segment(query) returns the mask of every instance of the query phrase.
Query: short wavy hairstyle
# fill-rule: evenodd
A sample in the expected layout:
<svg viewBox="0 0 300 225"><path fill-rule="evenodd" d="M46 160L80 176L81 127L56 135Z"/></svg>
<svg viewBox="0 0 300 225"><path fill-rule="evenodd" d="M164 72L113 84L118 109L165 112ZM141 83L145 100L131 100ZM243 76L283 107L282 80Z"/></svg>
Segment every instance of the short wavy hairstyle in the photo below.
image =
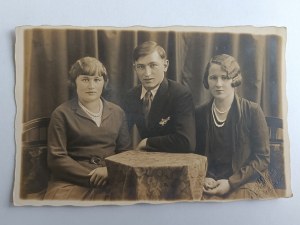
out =
<svg viewBox="0 0 300 225"><path fill-rule="evenodd" d="M71 67L71 68L69 72L69 83L71 91L74 95L76 92L76 82L75 82L78 76L81 75L93 76L97 75L104 78L104 91L106 90L108 83L109 79L107 71L105 67L102 62L101 62L97 59L93 57L85 57L78 59Z"/></svg>
<svg viewBox="0 0 300 225"><path fill-rule="evenodd" d="M162 59L166 59L167 57L165 50L159 45L155 42L153 41L146 41L136 47L133 52L133 61L135 62L141 57L143 57L152 53L156 50Z"/></svg>
<svg viewBox="0 0 300 225"><path fill-rule="evenodd" d="M206 67L205 74L204 72L203 83L205 88L208 89L209 89L208 81L209 71L210 68L212 64L215 64L220 65L223 70L227 73L227 77L232 79L233 80L231 85L232 87L236 87L240 85L242 82L242 78L239 65L235 58L229 55L225 54L220 54L222 55L217 55L211 58Z"/></svg>

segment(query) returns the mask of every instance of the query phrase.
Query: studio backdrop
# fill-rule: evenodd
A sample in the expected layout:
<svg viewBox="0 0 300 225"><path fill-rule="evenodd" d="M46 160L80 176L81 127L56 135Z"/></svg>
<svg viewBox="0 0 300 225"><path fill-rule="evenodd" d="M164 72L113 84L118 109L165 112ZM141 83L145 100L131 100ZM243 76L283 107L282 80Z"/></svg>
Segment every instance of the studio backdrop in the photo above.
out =
<svg viewBox="0 0 300 225"><path fill-rule="evenodd" d="M134 73L132 55L133 49L139 44L145 41L155 41L165 49L170 63L169 68L166 74L167 78L174 80L189 87L192 93L196 108L210 99L210 94L202 84L205 68L211 57L218 54L229 54L236 58L241 68L243 80L242 85L236 89L240 96L260 104L266 116L283 117L282 104L282 64L282 40L280 36L248 33L224 32L209 32L171 29L116 29L112 28L98 29L60 28L56 29L27 29L24 36L24 86L24 99L23 122L42 117L49 117L54 109L63 102L70 98L70 91L68 85L68 72L72 64L78 59L85 56L97 57L106 66L109 75L110 95L106 98L115 103L120 104L122 98L127 91L138 83L138 79Z"/></svg>

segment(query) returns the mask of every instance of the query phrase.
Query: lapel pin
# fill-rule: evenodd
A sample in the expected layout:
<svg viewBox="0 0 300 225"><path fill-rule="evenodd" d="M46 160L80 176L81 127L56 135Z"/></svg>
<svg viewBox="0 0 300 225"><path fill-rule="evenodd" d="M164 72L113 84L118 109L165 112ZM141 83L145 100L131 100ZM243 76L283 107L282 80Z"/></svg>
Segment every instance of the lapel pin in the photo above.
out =
<svg viewBox="0 0 300 225"><path fill-rule="evenodd" d="M164 119L163 117L159 123L159 125L164 126L165 126L170 119L170 116L168 116L168 117Z"/></svg>

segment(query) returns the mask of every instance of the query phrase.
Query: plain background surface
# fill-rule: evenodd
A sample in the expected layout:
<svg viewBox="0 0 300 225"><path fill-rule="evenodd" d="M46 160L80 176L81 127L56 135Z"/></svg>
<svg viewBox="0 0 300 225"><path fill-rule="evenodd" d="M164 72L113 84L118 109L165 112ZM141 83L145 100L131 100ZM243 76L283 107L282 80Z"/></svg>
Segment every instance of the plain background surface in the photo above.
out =
<svg viewBox="0 0 300 225"><path fill-rule="evenodd" d="M125 1L105 0L100 1L92 0L79 1L63 0L58 1L50 0L45 1L31 0L23 1L10 0L1 2L0 13L0 61L1 65L0 98L0 140L1 146L0 169L0 224L24 224L32 225L39 224L70 224L74 225L81 224L194 224L287 224L292 225L300 224L300 185L299 122L300 108L299 104L300 78L299 72L300 4L297 0L293 1L285 0L259 0L243 1L237 0L217 1L213 0L175 1L166 0L162 1L147 1L129 0ZM290 140L291 172L293 198L267 201L248 201L225 203L182 203L158 205L149 205L143 204L131 206L101 206L84 208L80 207L14 207L12 201L12 195L14 175L15 146L14 139L14 122L16 109L14 97L15 74L14 65L14 27L23 25L65 25L88 26L118 26L123 27L137 25L141 25L154 27L176 25L195 26L227 26L244 25L267 26L287 26L288 33L286 54L287 68L286 84L288 103L288 128Z"/></svg>

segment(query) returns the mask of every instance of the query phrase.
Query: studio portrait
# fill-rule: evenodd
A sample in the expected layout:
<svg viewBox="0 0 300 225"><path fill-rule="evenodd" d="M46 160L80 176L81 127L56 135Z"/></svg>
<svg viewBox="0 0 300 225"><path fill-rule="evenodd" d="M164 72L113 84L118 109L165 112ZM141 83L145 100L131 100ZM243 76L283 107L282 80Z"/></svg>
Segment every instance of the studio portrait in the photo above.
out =
<svg viewBox="0 0 300 225"><path fill-rule="evenodd" d="M285 59L286 29L281 27L226 27L222 28L202 27L168 27L160 28L138 27L123 28L109 27L54 27L46 26L32 27L28 26L16 28L16 86L15 93L17 112L15 125L16 153L14 196L14 205L71 205L84 206L114 204L158 203L186 201L197 202L218 201L263 200L291 197L289 150L289 142L287 130L287 108L285 76Z"/></svg>

